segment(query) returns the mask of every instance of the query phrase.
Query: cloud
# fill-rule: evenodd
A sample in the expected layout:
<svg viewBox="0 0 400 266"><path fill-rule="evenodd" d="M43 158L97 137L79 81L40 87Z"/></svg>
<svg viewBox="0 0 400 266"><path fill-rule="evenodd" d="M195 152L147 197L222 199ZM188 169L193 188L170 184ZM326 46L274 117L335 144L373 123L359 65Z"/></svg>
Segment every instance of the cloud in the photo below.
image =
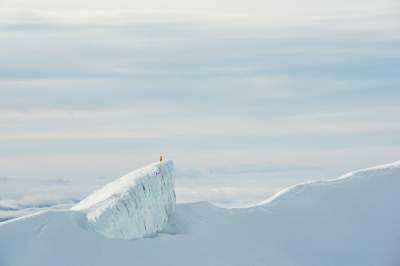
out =
<svg viewBox="0 0 400 266"><path fill-rule="evenodd" d="M86 194L90 192L96 187L92 182L87 183L83 182L74 182L64 179L40 179L32 177L28 178L10 178L11 182L1 183L4 181L0 180L1 185L0 188L0 222L30 214L51 209L67 209L77 202Z"/></svg>
<svg viewBox="0 0 400 266"><path fill-rule="evenodd" d="M182 182L209 182L216 185L202 192L183 191L180 197L206 199L229 203L235 196L252 199L252 188L240 191L240 185L216 184L209 175L234 176L244 177L303 173L312 176L315 165L327 173L376 164L375 160L396 160L399 150L398 100L400 96L398 75L400 51L400 39L396 38L398 17L390 8L392 1L378 4L374 1L329 2L307 1L308 5L287 5L290 1L274 4L262 1L247 5L235 0L224 7L219 1L217 11L207 12L212 3L181 3L189 10L157 10L126 12L105 10L92 12L51 10L0 16L1 55L0 68L0 176L31 177L35 182L2 182L0 188L3 199L18 199L28 204L54 204L70 199L75 200L105 180L97 176L117 176L157 159L161 152L177 162L177 181ZM23 199L18 191L29 192L33 197ZM75 180L88 183L79 188L75 186ZM265 194L263 190L255 193L258 197ZM171 8L179 6L173 1ZM44 199L40 195L52 195ZM31 9L26 1L25 8Z"/></svg>
<svg viewBox="0 0 400 266"><path fill-rule="evenodd" d="M268 176L272 174L284 173L315 172L321 171L322 169L318 167L309 167L292 165L288 165L272 163L264 163L250 164L237 163L233 164L227 165L226 164L218 166L213 166L203 169L189 168L181 169L183 168L178 168L174 170L174 176L179 179L195 180L202 179L217 179L224 178L228 177L232 179L240 179L244 176L252 177L255 176Z"/></svg>
<svg viewBox="0 0 400 266"><path fill-rule="evenodd" d="M314 20L320 18L335 17L352 14L366 14L368 15L380 13L390 10L395 10L398 5L397 0L385 0L378 2L374 0L340 0L321 3L321 1L315 0L304 0L300 6L296 0L284 0L279 2L267 0L252 0L245 6L241 0L221 0L217 2L209 0L201 1L174 0L166 2L161 0L152 0L144 2L136 0L132 1L118 0L112 2L105 0L98 0L95 7L91 3L86 1L72 0L61 0L56 3L48 0L39 0L34 3L22 1L5 0L0 3L1 10L10 11L16 10L20 12L24 12L24 16L32 14L32 10L40 10L48 16L55 16L54 13L59 17L69 16L71 12L77 13L83 20L87 17L93 19L92 14L95 13L99 17L103 19L110 17L110 13L114 16L124 17L128 13L145 13L147 17L151 17L151 14L166 15L179 13L183 16L191 17L195 16L210 17L216 20L222 20L228 17L231 21L234 19L252 18L257 22L261 22L285 24L301 23L310 19Z"/></svg>
<svg viewBox="0 0 400 266"><path fill-rule="evenodd" d="M40 180L39 182L44 185L51 185L60 186L71 185L72 183L72 181L71 180L61 179L43 179L45 180Z"/></svg>
<svg viewBox="0 0 400 266"><path fill-rule="evenodd" d="M193 168L179 169L179 168L174 170L174 176L177 178L182 178L197 179L201 177L202 176L202 172L198 169Z"/></svg>
<svg viewBox="0 0 400 266"><path fill-rule="evenodd" d="M399 54L398 47L398 40L392 38L392 32L386 32L387 27L362 29L334 28L337 24L349 24L337 19L332 23L316 23L311 25L270 27L263 24L239 25L212 21L202 18L179 16L173 19L167 16L162 16L157 20L154 16L144 19L132 19L132 15L118 16L118 13L103 22L94 16L91 20L76 19L73 12L70 17L61 22L54 18L44 18L26 22L26 18L0 24L0 30L7 34L7 41L2 43L2 47L7 50L0 65L1 78L36 79L62 78L95 79L107 78L128 79L150 79L154 81L154 77L165 79L177 78L187 80L222 77L254 77L262 75L296 75L341 76L348 77L365 75L371 72L375 75L396 77L394 70L397 62L393 57L393 53ZM20 41L22 37L31 40L29 47ZM371 16L364 19L378 23L383 22ZM396 23L389 21L390 25ZM380 64L368 64L372 62Z"/></svg>
<svg viewBox="0 0 400 266"><path fill-rule="evenodd" d="M211 175L227 175L260 174L266 174L293 171L291 172L309 170L315 170L319 168L290 165L280 165L269 163L265 163L263 164L236 164L229 167L216 167L208 169L208 173Z"/></svg>
<svg viewBox="0 0 400 266"><path fill-rule="evenodd" d="M0 183L5 182L11 182L15 181L15 179L8 177L0 177Z"/></svg>
<svg viewBox="0 0 400 266"><path fill-rule="evenodd" d="M101 143L103 148L117 150L125 147L129 150L133 147L154 146L166 143L188 145L195 139L204 142L200 145L207 147L208 143L212 145L230 145L239 138L247 145L263 142L273 143L278 141L282 145L281 140L288 139L287 144L292 145L300 138L305 139L313 136L314 140L322 137L329 138L334 137L338 139L351 135L356 135L360 139L372 134L378 134L387 137L400 130L398 123L395 123L395 116L400 112L399 108L391 107L368 109L349 110L321 113L307 112L303 114L280 114L274 111L273 115L261 113L245 114L209 114L208 110L200 114L192 114L182 113L180 109L175 107L165 110L155 105L144 105L137 108L121 109L108 109L84 111L59 111L55 110L27 112L0 112L0 123L4 123L0 136L4 154L8 154L7 148L22 149L28 153L42 151L37 147L42 146L44 150L60 151L68 147L72 148L80 146L88 151ZM193 142L193 147L199 146ZM313 143L304 143L311 146Z"/></svg>

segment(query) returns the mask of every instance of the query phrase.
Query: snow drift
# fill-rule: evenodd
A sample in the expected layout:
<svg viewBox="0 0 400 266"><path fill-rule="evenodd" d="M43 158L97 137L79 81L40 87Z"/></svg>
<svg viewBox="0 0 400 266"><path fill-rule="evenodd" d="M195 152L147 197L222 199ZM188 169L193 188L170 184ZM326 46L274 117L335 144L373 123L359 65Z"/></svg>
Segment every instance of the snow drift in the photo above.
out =
<svg viewBox="0 0 400 266"><path fill-rule="evenodd" d="M151 235L162 229L175 207L175 203L176 199L174 189L174 180L172 175L173 165L172 161L166 161L155 163L126 175L108 184L90 195L75 206L71 210L85 213L85 218L82 222L85 227L95 231L109 238L132 239Z"/></svg>
<svg viewBox="0 0 400 266"><path fill-rule="evenodd" d="M267 265L286 266L312 266L329 265L352 266L400 266L400 162L387 165L354 172L335 180L312 182L292 187L280 193L275 197L257 206L240 209L227 209L219 208L207 203L178 204L168 223L161 232L154 237L131 241L108 239L92 231L84 230L80 225L82 210L84 215L90 214L91 206L97 206L92 210L103 210L95 204L79 204L81 210L51 211L0 223L0 266L42 266L53 265L64 266L95 265L102 266L131 264L153 266L157 265L194 266L216 265L221 266L263 266Z"/></svg>

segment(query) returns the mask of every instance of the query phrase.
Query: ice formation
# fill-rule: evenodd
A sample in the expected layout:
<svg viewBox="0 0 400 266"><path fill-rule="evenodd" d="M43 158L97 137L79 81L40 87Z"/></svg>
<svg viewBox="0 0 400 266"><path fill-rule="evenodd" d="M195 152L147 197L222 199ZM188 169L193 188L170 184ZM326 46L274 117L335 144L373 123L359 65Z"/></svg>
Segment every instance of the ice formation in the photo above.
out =
<svg viewBox="0 0 400 266"><path fill-rule="evenodd" d="M154 164L114 182L86 199L72 210L50 210L0 223L0 266L52 266L91 265L102 266L131 264L154 266L162 265L193 266L215 265L224 266L263 266L267 265L286 266L334 265L347 266L400 266L400 206L400 162L353 172L335 180L310 182L294 186L262 204L250 208L236 209L219 208L205 202L177 204L176 209L170 217L167 225L161 226L175 202L172 188L166 184L162 185L164 181L172 182L169 163ZM137 237L149 234L162 227L163 234L156 237L134 241L115 241L80 226L79 222L82 216L92 228L104 235L115 237ZM139 187L145 183L146 192Z"/></svg>
<svg viewBox="0 0 400 266"><path fill-rule="evenodd" d="M90 195L71 209L73 210L83 212L85 218L83 222L84 226L101 234L109 238L130 239L135 239L151 235L162 229L164 225L168 222L168 218L175 208L176 198L174 190L174 180L172 175L173 167L173 161L165 161L151 164L141 169L132 172L108 184Z"/></svg>

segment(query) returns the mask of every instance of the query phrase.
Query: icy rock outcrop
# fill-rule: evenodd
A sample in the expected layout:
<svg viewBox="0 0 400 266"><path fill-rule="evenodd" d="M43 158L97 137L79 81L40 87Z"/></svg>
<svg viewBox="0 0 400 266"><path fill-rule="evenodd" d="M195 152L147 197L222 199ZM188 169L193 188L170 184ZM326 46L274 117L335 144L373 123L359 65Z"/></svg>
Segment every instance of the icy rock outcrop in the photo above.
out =
<svg viewBox="0 0 400 266"><path fill-rule="evenodd" d="M170 214L174 211L176 200L174 189L174 180L172 175L173 167L173 161L165 161L151 164L141 169L132 172L108 184L90 195L71 209L73 210L83 212L86 218L83 224L88 228L97 232L108 238L131 239L141 238L147 236L152 235L161 230L168 221Z"/></svg>

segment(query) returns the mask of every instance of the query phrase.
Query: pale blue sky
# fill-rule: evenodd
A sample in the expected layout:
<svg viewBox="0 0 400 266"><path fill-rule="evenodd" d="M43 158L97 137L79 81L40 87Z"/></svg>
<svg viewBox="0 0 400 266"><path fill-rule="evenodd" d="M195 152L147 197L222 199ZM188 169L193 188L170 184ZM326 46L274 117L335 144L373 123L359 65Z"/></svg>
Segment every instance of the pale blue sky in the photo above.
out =
<svg viewBox="0 0 400 266"><path fill-rule="evenodd" d="M32 189L33 183L60 185L63 192L80 186L80 193L142 165L157 159L160 153L174 160L178 169L178 190L184 199L208 199L217 202L228 202L237 196L249 201L265 197L286 185L310 179L334 177L350 170L393 161L400 159L400 105L400 11L396 1L295 1L270 2L212 1L155 1L99 1L95 7L84 1L45 1L26 2L5 0L1 2L0 37L0 162L0 200L19 197L22 186ZM79 197L72 193L69 198Z"/></svg>

